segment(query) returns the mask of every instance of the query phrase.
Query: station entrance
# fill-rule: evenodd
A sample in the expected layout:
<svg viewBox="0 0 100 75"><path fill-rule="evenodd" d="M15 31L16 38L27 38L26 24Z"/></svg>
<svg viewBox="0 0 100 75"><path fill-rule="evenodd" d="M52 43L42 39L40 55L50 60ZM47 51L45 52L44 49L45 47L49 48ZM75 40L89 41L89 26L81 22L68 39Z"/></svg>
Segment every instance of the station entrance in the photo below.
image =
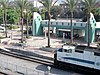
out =
<svg viewBox="0 0 100 75"><path fill-rule="evenodd" d="M71 39L71 30L69 29L58 29L58 36L61 37L69 39ZM85 30L77 29L73 29L73 38L76 39L84 38L85 36Z"/></svg>

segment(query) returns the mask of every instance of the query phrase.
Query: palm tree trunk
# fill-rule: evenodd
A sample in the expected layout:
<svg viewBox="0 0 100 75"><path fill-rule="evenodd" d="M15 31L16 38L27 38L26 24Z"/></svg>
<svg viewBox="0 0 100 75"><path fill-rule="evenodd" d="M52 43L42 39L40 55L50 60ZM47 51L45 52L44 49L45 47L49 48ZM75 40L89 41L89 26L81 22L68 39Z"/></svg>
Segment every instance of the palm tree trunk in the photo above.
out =
<svg viewBox="0 0 100 75"><path fill-rule="evenodd" d="M21 11L21 28L22 26L21 31L21 43L23 43L23 13Z"/></svg>
<svg viewBox="0 0 100 75"><path fill-rule="evenodd" d="M90 45L90 14L89 12L87 16L88 24L88 48Z"/></svg>
<svg viewBox="0 0 100 75"><path fill-rule="evenodd" d="M71 20L70 18L71 26L71 43L73 43L73 28L72 24L73 12L71 12Z"/></svg>
<svg viewBox="0 0 100 75"><path fill-rule="evenodd" d="M4 10L3 13L3 24L5 24L4 17Z"/></svg>
<svg viewBox="0 0 100 75"><path fill-rule="evenodd" d="M26 12L26 17L27 21L26 28L27 32L26 37L27 39L29 37L28 28L28 16Z"/></svg>
<svg viewBox="0 0 100 75"><path fill-rule="evenodd" d="M50 13L48 12L49 21L48 22L48 47L50 47Z"/></svg>
<svg viewBox="0 0 100 75"><path fill-rule="evenodd" d="M18 16L18 25L20 25L20 20L21 20L20 16Z"/></svg>
<svg viewBox="0 0 100 75"><path fill-rule="evenodd" d="M6 10L4 8L4 17L5 29L5 36L7 39L7 29L6 18Z"/></svg>

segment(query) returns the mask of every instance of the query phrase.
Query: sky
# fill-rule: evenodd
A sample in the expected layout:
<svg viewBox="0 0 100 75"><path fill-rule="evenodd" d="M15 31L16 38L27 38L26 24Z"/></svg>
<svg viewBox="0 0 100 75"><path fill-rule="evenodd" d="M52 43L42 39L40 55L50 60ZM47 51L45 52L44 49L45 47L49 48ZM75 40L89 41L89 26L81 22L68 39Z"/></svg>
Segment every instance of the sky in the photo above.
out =
<svg viewBox="0 0 100 75"><path fill-rule="evenodd" d="M65 0L58 0L58 3L62 3L60 2ZM14 0L9 0L12 1Z"/></svg>
<svg viewBox="0 0 100 75"><path fill-rule="evenodd" d="M61 3L62 0L58 0L58 3Z"/></svg>

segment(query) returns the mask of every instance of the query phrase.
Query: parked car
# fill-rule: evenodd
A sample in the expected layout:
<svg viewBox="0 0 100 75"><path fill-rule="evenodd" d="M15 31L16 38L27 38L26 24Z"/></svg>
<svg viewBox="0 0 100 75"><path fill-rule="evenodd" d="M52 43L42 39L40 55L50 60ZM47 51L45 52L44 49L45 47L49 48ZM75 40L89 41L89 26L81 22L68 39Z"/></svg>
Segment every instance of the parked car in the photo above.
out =
<svg viewBox="0 0 100 75"><path fill-rule="evenodd" d="M5 27L0 26L0 32L4 32L5 31Z"/></svg>

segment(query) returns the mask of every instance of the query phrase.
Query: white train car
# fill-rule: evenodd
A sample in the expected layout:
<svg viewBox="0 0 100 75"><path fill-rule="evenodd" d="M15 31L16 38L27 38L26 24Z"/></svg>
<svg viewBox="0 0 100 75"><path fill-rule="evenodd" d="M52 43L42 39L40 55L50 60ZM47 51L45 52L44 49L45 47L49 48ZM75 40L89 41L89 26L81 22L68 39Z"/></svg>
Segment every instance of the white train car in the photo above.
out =
<svg viewBox="0 0 100 75"><path fill-rule="evenodd" d="M67 68L71 68L77 70L77 69L82 70L86 70L92 72L99 72L100 74L100 50L96 48L92 47L83 46L79 45L80 46L74 46L64 45L63 47L58 50L57 51L54 56L54 65L60 67L58 66L65 68L63 67Z"/></svg>

